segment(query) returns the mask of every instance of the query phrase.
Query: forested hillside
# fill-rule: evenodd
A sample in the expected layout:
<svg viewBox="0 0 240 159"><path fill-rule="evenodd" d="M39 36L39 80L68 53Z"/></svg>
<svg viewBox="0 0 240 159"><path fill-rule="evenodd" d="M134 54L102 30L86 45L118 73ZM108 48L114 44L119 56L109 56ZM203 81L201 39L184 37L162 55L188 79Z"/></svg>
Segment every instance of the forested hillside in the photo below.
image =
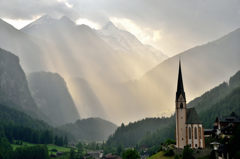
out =
<svg viewBox="0 0 240 159"><path fill-rule="evenodd" d="M174 122L173 117L169 118L163 118L148 118L132 123L130 123L127 125L122 124L109 139L107 143L108 144L114 146L116 146L121 145L127 147L133 147L137 145L135 144L141 144L146 145L148 144L146 140L149 139L152 134L156 132L160 132L161 135L157 137L159 137L158 141L162 141L162 142L168 138L173 138L174 132L171 132ZM165 129L166 130L168 134L165 133ZM167 134L165 135L162 134Z"/></svg>
<svg viewBox="0 0 240 159"><path fill-rule="evenodd" d="M0 104L10 106L15 109L23 111L32 117L40 119L47 120L47 119L41 112L37 107L31 95L29 90L28 85L25 74L22 68L21 69L19 58L11 53L7 51L0 48Z"/></svg>
<svg viewBox="0 0 240 159"><path fill-rule="evenodd" d="M60 75L56 73L46 72L35 72L28 75L28 82L31 93L38 107L50 120L54 126L59 126L67 123L74 122L78 119L80 119L79 113L69 92L69 90L65 81Z"/></svg>
<svg viewBox="0 0 240 159"><path fill-rule="evenodd" d="M60 140L62 145L64 144L64 133L51 127L47 124L42 121L37 120L32 118L28 115L24 113L4 105L0 105L0 139L1 137L5 137L11 142L13 142L13 140L19 140L28 142L33 143L42 143L40 144L56 143L58 144ZM65 142L67 142L66 138ZM58 139L58 141L55 140Z"/></svg>
<svg viewBox="0 0 240 159"><path fill-rule="evenodd" d="M197 98L190 102L189 101L188 107L195 107L200 117L203 122L205 128L211 128L212 126L213 121L215 120L218 115L220 117L225 116L231 114L231 112L236 112L234 113L240 114L240 96L239 92L240 88L240 71L230 78L229 83L224 82L218 86L205 93L201 96Z"/></svg>
<svg viewBox="0 0 240 159"><path fill-rule="evenodd" d="M230 93L225 97L212 106L207 110L199 114L203 122L205 128L212 128L213 124L214 120L215 122L216 117L221 117L228 116L233 112L234 112L238 115L240 115L240 87L239 87L237 88L236 88Z"/></svg>
<svg viewBox="0 0 240 159"><path fill-rule="evenodd" d="M88 118L86 119L78 120L74 123L72 123L66 124L58 128L61 129L59 130L65 131L73 136L75 140L75 142L82 141L88 142L95 141L104 141L112 134L113 134L117 127L116 125L108 121L104 120L100 118Z"/></svg>

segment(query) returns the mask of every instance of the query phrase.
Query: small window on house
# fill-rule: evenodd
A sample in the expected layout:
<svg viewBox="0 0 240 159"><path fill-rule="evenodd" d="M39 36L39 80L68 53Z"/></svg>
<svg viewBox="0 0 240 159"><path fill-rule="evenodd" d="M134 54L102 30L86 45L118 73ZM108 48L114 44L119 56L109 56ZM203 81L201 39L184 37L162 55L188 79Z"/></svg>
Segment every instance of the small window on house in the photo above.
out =
<svg viewBox="0 0 240 159"><path fill-rule="evenodd" d="M197 139L197 127L195 127L194 130L195 139Z"/></svg>
<svg viewBox="0 0 240 159"><path fill-rule="evenodd" d="M180 106L181 110L183 107L183 103L181 103Z"/></svg>
<svg viewBox="0 0 240 159"><path fill-rule="evenodd" d="M191 127L189 127L189 138L190 140L192 135L191 134Z"/></svg>
<svg viewBox="0 0 240 159"><path fill-rule="evenodd" d="M195 144L196 149L197 148L197 144Z"/></svg>

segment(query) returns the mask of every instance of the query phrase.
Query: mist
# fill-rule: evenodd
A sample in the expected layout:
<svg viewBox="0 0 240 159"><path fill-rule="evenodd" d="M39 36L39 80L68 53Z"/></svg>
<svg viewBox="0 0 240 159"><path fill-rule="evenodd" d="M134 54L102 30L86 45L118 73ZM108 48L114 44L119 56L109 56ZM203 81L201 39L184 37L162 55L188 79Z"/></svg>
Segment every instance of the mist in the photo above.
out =
<svg viewBox="0 0 240 159"><path fill-rule="evenodd" d="M76 25L74 21L67 17L55 18L45 15L22 29L18 30L3 21L1 23L0 31L1 35L0 42L0 47L10 51L19 56L21 65L27 74L34 72L43 71L57 73L63 77L76 106L81 118L98 117L112 121L117 124L126 123L149 117L171 116L174 111L174 102L179 57L181 56L183 72L183 78L186 90L187 101L189 101L227 79L239 69L239 62L238 44L235 43L239 40L238 30L216 41L196 47L169 58L162 52L151 46L143 44L132 34L116 27L113 23L109 22L101 29L97 30L93 29L86 25Z"/></svg>

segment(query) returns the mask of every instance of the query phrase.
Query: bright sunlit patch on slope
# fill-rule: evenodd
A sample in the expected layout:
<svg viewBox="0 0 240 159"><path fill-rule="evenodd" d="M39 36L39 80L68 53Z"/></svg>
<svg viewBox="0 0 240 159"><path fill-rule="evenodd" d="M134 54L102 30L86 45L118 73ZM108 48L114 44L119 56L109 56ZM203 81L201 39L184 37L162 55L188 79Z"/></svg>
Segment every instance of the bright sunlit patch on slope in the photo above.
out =
<svg viewBox="0 0 240 159"><path fill-rule="evenodd" d="M34 19L28 20L18 19L14 19L2 18L4 21L10 24L16 28L16 29L20 29L34 21L40 17L35 17Z"/></svg>
<svg viewBox="0 0 240 159"><path fill-rule="evenodd" d="M89 19L84 18L80 18L76 20L76 24L79 25L83 24L87 25L92 28L96 29L100 29L101 28L99 24L89 20Z"/></svg>
<svg viewBox="0 0 240 159"><path fill-rule="evenodd" d="M110 17L110 19L115 25L121 29L128 31L136 36L142 43L151 45L159 49L159 46L154 45L162 38L160 30L154 30L150 28L147 28L141 27L136 24L131 20L126 18L122 18Z"/></svg>

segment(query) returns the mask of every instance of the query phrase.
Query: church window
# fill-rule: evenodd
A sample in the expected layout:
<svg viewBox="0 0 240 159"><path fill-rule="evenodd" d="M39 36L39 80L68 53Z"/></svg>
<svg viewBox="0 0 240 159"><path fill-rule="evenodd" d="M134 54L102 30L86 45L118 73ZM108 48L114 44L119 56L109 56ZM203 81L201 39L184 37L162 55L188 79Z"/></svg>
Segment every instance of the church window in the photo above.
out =
<svg viewBox="0 0 240 159"><path fill-rule="evenodd" d="M181 110L183 107L183 103L181 103L180 106Z"/></svg>
<svg viewBox="0 0 240 159"><path fill-rule="evenodd" d="M189 127L189 138L190 140L192 135L191 134L191 127Z"/></svg>
<svg viewBox="0 0 240 159"><path fill-rule="evenodd" d="M201 139L202 138L202 134L201 127L199 127L199 138Z"/></svg>
<svg viewBox="0 0 240 159"><path fill-rule="evenodd" d="M195 127L194 130L195 139L197 139L197 127Z"/></svg>

